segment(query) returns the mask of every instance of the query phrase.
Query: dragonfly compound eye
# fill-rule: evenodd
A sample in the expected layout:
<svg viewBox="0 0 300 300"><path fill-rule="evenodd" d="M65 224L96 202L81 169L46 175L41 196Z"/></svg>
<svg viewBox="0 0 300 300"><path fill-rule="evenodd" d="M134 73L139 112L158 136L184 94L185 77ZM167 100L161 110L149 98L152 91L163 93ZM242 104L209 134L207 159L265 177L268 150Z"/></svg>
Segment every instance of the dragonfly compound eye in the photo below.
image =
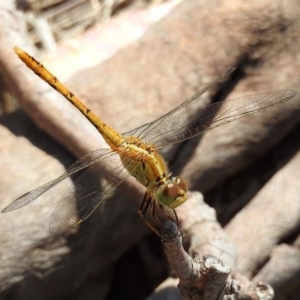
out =
<svg viewBox="0 0 300 300"><path fill-rule="evenodd" d="M179 176L175 178L175 181L180 189L186 192L187 192L188 188L186 180L183 177Z"/></svg>
<svg viewBox="0 0 300 300"><path fill-rule="evenodd" d="M182 178L180 177L176 177L165 183L157 189L156 195L156 199L160 204L165 205L171 208L175 208L185 202L187 198L187 186L186 181Z"/></svg>

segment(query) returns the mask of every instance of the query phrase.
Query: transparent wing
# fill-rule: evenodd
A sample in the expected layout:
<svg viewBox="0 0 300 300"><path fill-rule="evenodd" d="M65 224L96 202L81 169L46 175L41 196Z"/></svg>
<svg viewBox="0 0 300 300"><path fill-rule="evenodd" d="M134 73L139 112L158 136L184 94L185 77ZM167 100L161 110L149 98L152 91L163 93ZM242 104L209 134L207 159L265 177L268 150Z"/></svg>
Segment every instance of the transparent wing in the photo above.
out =
<svg viewBox="0 0 300 300"><path fill-rule="evenodd" d="M164 131L163 127L165 124L166 119L173 118L171 117L179 114L182 113L183 109L191 104L208 90L223 80L232 73L235 69L236 68L233 68L226 73L218 78L199 92L189 99L166 114L149 123L144 124L132 130L122 134L124 136L135 136L141 138L147 137L150 135L154 138L157 134L157 132L160 133ZM198 106L200 106L199 103Z"/></svg>
<svg viewBox="0 0 300 300"><path fill-rule="evenodd" d="M146 143L153 144L159 147L177 143L201 134L207 131L245 116L277 104L285 102L293 98L298 93L293 90L285 90L246 96L221 102L211 104L207 106L200 112L202 104L199 98L209 89L227 77L234 69L228 72L207 86L198 93L174 109L150 123L145 124L130 131L123 134L123 136L129 136L133 135L143 139Z"/></svg>
<svg viewBox="0 0 300 300"><path fill-rule="evenodd" d="M99 161L91 166L75 180L73 185L67 190L58 203L51 216L49 228L51 233L55 234L59 234L68 230L87 219L94 211L114 190L129 174L127 170L124 166L125 165L132 170L137 166L134 162L132 158L123 158L123 162L118 158L118 153L113 153L117 155L109 155Z"/></svg>
<svg viewBox="0 0 300 300"><path fill-rule="evenodd" d="M122 134L122 136L127 137L134 136L139 137L145 130L146 129L153 123L146 123L127 132Z"/></svg>
<svg viewBox="0 0 300 300"><path fill-rule="evenodd" d="M105 160L109 157L114 154L110 149L97 149L82 157L78 160L59 177L54 180L47 183L21 196L15 200L5 208L1 211L4 213L12 211L20 208L27 205L35 200L44 193L56 185L63 180L92 165L101 160Z"/></svg>
<svg viewBox="0 0 300 300"><path fill-rule="evenodd" d="M156 145L158 148L170 144L174 144L201 134L207 131L248 115L277 104L285 102L293 98L298 93L293 90L283 90L274 92L251 95L216 103L211 104L207 106L199 113L199 109L201 102L197 100L203 92L196 95L164 116L152 122L146 127L138 127L141 131L140 138L145 140L147 143Z"/></svg>

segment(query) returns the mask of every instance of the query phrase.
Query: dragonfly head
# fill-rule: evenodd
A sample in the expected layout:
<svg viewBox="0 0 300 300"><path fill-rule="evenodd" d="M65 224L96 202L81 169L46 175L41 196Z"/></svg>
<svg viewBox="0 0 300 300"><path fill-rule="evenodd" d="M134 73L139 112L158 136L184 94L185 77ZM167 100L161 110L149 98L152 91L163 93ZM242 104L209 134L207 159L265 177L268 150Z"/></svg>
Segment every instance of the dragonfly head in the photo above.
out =
<svg viewBox="0 0 300 300"><path fill-rule="evenodd" d="M178 176L179 177L173 177L169 179L158 188L156 192L156 199L160 204L165 205L173 209L179 206L184 203L187 199L188 195L187 194L188 187L186 182L182 177Z"/></svg>

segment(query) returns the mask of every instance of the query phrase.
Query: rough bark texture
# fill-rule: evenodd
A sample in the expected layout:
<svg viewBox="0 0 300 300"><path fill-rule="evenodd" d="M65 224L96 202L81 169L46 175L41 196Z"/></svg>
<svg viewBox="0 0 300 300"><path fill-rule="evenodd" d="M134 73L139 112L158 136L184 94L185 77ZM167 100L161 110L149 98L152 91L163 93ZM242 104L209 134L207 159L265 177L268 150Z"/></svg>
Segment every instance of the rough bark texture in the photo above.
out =
<svg viewBox="0 0 300 300"><path fill-rule="evenodd" d="M299 41L300 9L297 1L208 1L183 1L165 18L151 27L143 37L101 65L78 73L66 84L78 95L106 122L123 132L150 121L173 108L235 65L236 70L223 86L212 90L203 97L204 103L240 96L283 89L299 90L300 66ZM296 299L300 293L299 266L299 232L300 226L298 174L299 166L299 135L296 127L300 119L300 102L298 96L289 102L218 128L202 136L170 148L163 152L170 164L172 171L183 174L190 183L190 188L202 191L215 209L238 253L236 269L250 278L270 283L275 289L275 299ZM143 265L150 274L159 270L146 256L148 248L144 238L148 230L135 212L144 190L133 179L122 185L105 206L105 214L98 210L83 224L70 233L52 237L48 232L48 221L55 204L68 184L60 186L26 208L0 216L0 299L102 299L112 294L116 286L112 286L113 278L120 274L122 284L121 299L142 299L145 295L140 287L150 278L138 276L133 281L133 263L121 268L116 262L131 246L136 246ZM15 44L30 51L22 26L22 15L16 12L11 1L2 1L0 5L0 64L1 74L7 85L17 98L23 110L0 116L0 163L2 174L0 178L1 208L20 195L60 175L73 159L66 149L78 157L94 149L104 147L105 143L97 132L80 114L45 85L19 62L11 49ZM195 241L197 232L189 229ZM119 267L125 272L116 275ZM286 264L277 266L286 258ZM37 127L48 133L51 137L40 131ZM189 218L189 210L184 215Z"/></svg>

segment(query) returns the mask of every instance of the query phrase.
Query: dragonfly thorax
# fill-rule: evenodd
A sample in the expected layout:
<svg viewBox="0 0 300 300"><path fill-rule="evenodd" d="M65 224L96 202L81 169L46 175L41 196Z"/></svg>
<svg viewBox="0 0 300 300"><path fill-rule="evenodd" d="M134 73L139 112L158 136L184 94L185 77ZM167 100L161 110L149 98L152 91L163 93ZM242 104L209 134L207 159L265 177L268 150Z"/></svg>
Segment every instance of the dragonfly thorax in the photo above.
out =
<svg viewBox="0 0 300 300"><path fill-rule="evenodd" d="M128 172L137 179L137 181L149 189L154 189L158 186L161 179L167 177L166 174L168 174L167 166L164 160L160 154L159 154L154 145L147 145L137 138L133 137L134 138L125 138L125 142L118 150L121 159Z"/></svg>
<svg viewBox="0 0 300 300"><path fill-rule="evenodd" d="M122 145L123 149L119 154L124 165L130 174L136 178L138 182L144 185L147 189L152 191L155 195L155 199L159 204L167 206L171 208L176 208L187 200L187 182L181 177L171 177L166 164L162 156L158 152L155 146L156 145L146 144L137 137L133 137L127 138L126 136L125 141ZM131 160L127 160L130 156Z"/></svg>
<svg viewBox="0 0 300 300"><path fill-rule="evenodd" d="M178 176L179 177L175 177L169 178L157 188L155 198L160 204L165 205L173 209L179 206L184 203L187 199L188 195L187 194L188 187L186 182L182 177Z"/></svg>

